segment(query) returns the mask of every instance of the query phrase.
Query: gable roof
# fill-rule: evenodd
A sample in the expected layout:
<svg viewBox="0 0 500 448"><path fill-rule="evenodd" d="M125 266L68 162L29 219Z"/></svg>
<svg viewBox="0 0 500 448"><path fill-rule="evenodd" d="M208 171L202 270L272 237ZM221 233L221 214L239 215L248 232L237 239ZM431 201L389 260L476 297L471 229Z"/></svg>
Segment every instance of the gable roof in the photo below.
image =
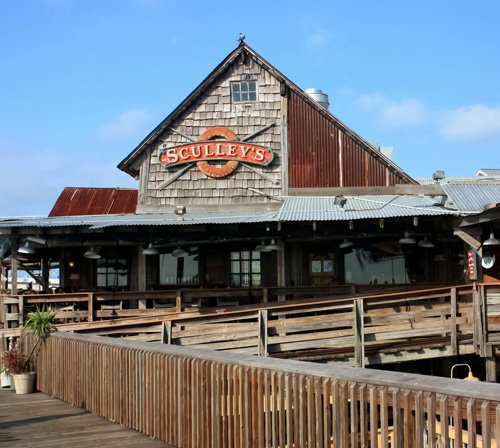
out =
<svg viewBox="0 0 500 448"><path fill-rule="evenodd" d="M49 217L73 216L90 215L110 215L135 213L138 195L138 191L134 189L104 188L95 188L65 187L63 191L58 198L51 211Z"/></svg>
<svg viewBox="0 0 500 448"><path fill-rule="evenodd" d="M118 168L134 177L138 176L138 171L134 164L140 157L147 147L155 141L168 127L177 118L190 107L217 78L228 69L230 65L240 57L248 56L252 58L274 76L278 81L283 83L286 87L294 92L310 105L320 114L330 121L347 135L361 143L364 148L369 151L371 156L380 160L394 171L396 171L403 179L412 184L417 184L417 182L392 161L375 148L375 147L352 130L330 112L322 107L301 89L251 48L245 42L241 42L239 46L228 55L186 98L179 106L175 109L154 129L147 136L133 151L118 164Z"/></svg>

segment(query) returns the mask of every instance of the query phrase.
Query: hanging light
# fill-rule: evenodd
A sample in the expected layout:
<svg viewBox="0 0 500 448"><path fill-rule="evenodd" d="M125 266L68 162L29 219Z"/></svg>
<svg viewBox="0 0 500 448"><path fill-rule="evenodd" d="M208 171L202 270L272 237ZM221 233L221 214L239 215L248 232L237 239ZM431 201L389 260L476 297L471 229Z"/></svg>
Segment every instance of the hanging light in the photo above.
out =
<svg viewBox="0 0 500 448"><path fill-rule="evenodd" d="M260 244L256 246L254 250L258 252L266 252L267 250L267 246L264 241L260 241L262 242Z"/></svg>
<svg viewBox="0 0 500 448"><path fill-rule="evenodd" d="M36 252L35 248L34 248L31 246L29 241L26 241L24 245L18 248L18 253L25 254L35 254Z"/></svg>
<svg viewBox="0 0 500 448"><path fill-rule="evenodd" d="M435 247L435 246L432 241L428 240L428 237L424 237L424 239L418 242L417 245L422 248L431 248Z"/></svg>
<svg viewBox="0 0 500 448"><path fill-rule="evenodd" d="M410 236L408 232L404 232L404 237L400 238L398 242L400 244L415 244L416 242L416 240L412 237Z"/></svg>
<svg viewBox="0 0 500 448"><path fill-rule="evenodd" d="M486 245L500 245L500 240L496 238L495 237L493 232L491 232L489 238L483 242L483 246Z"/></svg>
<svg viewBox="0 0 500 448"><path fill-rule="evenodd" d="M280 250L280 246L276 244L276 243L275 239L272 239L270 244L266 246L264 251L267 252Z"/></svg>
<svg viewBox="0 0 500 448"><path fill-rule="evenodd" d="M101 257L101 256L94 248L90 247L83 255L84 258L91 259L100 259Z"/></svg>
<svg viewBox="0 0 500 448"><path fill-rule="evenodd" d="M350 247L354 245L354 242L347 239L344 239L342 243L340 243L339 248L343 249L346 248Z"/></svg>
<svg viewBox="0 0 500 448"><path fill-rule="evenodd" d="M142 250L143 255L157 255L159 254L159 250L155 247L154 247L152 243L149 243L148 247Z"/></svg>
<svg viewBox="0 0 500 448"><path fill-rule="evenodd" d="M188 255L188 252L180 247L179 245L177 248L172 251L171 255L177 258L184 257Z"/></svg>

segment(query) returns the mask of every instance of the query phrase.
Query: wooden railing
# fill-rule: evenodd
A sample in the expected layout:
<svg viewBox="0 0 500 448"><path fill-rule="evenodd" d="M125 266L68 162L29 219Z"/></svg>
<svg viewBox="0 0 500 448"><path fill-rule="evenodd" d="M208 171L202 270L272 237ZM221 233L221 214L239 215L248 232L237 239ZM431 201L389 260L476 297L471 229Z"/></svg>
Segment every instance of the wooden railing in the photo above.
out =
<svg viewBox="0 0 500 448"><path fill-rule="evenodd" d="M118 291L114 292L100 291L48 294L0 294L0 324L10 327L21 325L25 312L37 305L48 305L58 310L57 319L60 323L75 322L92 322L97 320L123 318L156 314L151 309L159 309L158 314L165 314L165 309L180 312L185 310L192 311L203 307L222 308L233 306L317 297L333 297L380 292L403 291L418 289L416 285L381 285L377 287L370 285L338 285L326 287L280 287L258 288L231 288L189 289L145 291ZM419 289L426 285L418 285Z"/></svg>
<svg viewBox="0 0 500 448"><path fill-rule="evenodd" d="M178 447L330 447L334 448L359 447L409 447L413 448L462 447L498 447L500 439L500 385L488 383L472 383L465 381L398 373L251 356L67 333L56 333L41 347L37 365L37 384L41 391Z"/></svg>
<svg viewBox="0 0 500 448"><path fill-rule="evenodd" d="M481 353L486 343L486 339L480 316L481 301L479 295L469 286L363 296L309 299L244 306L224 309L215 309L194 313L171 314L156 318L134 319L114 321L112 325L105 322L89 325L71 325L68 329L146 341L161 341L170 344L220 350L228 350L239 353L310 360L332 360L358 366L396 362L434 357Z"/></svg>

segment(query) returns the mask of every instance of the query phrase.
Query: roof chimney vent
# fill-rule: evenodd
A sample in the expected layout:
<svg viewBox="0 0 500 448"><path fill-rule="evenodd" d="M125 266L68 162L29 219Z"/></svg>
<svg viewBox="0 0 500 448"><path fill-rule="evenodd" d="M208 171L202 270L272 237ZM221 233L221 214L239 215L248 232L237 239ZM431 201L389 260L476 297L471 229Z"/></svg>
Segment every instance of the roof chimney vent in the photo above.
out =
<svg viewBox="0 0 500 448"><path fill-rule="evenodd" d="M313 88L309 88L305 90L305 93L315 101L321 106L327 110L329 109L329 105L330 105L329 101L328 96L325 92L324 94L321 89Z"/></svg>

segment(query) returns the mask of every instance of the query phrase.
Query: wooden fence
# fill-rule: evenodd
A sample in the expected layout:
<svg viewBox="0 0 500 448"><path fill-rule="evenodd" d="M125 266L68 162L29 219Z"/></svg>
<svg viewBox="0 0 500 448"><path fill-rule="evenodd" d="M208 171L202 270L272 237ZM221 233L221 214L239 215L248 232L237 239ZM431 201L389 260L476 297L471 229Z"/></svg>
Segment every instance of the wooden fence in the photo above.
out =
<svg viewBox="0 0 500 448"><path fill-rule="evenodd" d="M249 356L245 355L114 339L88 335L61 333L52 335L40 351L37 364L37 382L39 390L178 447L309 447L345 448L350 447L395 447L414 448L463 447L498 448L500 439L500 384L478 383L417 375Z"/></svg>

